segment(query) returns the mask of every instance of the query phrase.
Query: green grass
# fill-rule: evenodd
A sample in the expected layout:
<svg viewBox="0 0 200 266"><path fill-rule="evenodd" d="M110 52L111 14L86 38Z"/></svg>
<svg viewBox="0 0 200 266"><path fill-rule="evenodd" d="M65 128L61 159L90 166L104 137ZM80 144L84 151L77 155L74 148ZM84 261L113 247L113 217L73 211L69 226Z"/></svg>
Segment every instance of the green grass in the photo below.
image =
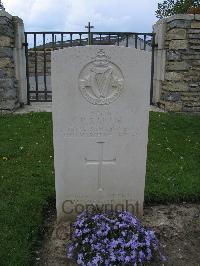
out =
<svg viewBox="0 0 200 266"><path fill-rule="evenodd" d="M157 203L156 202L161 203L187 201L199 201L200 197L200 116L188 114L166 113L151 113L150 118L149 137L148 154L146 179L145 196L145 202Z"/></svg>
<svg viewBox="0 0 200 266"><path fill-rule="evenodd" d="M43 210L48 205L48 200L55 197L54 184L52 134L52 122L50 113L33 113L22 115L8 115L0 117L0 229L0 265L4 265L21 266L30 265L33 260L32 252L38 236L39 228L43 220ZM145 198L146 203L185 201L199 201L200 195L200 116L181 114L175 114L151 113L150 118L149 140Z"/></svg>
<svg viewBox="0 0 200 266"><path fill-rule="evenodd" d="M0 235L0 265L6 265L21 266L30 265L32 249L38 234L38 227L42 222L43 217L42 212L43 207L47 204L47 199L54 196L54 180L53 167L52 128L51 116L49 113L37 114L32 114L0 117L0 209L1 213L0 220L0 226L1 230Z"/></svg>

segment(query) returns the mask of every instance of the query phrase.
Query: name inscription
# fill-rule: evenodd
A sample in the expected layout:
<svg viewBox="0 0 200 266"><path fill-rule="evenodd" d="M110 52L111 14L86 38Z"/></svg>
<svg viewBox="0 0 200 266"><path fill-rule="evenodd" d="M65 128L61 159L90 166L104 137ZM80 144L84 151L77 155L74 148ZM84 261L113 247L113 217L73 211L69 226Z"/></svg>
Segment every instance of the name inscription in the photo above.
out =
<svg viewBox="0 0 200 266"><path fill-rule="evenodd" d="M129 134L129 127L124 122L121 115L119 114L114 114L114 115L109 111L93 111L88 114L83 114L79 116L74 116L69 124L69 125L64 133L64 137L105 137L115 135L120 136L124 136Z"/></svg>

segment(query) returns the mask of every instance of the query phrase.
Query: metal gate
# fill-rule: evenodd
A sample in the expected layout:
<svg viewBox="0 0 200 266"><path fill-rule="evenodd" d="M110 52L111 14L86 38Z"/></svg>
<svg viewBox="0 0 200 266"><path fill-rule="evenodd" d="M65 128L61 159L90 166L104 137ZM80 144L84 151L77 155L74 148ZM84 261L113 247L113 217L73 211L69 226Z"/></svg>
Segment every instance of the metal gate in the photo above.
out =
<svg viewBox="0 0 200 266"><path fill-rule="evenodd" d="M152 57L150 98L152 104L153 88L154 60L154 53L155 35L152 33L119 32L90 32L91 27L89 23L88 28L88 32L25 32L25 42L26 64L27 86L27 95L28 105L31 102L52 102L52 92L50 79L51 73L51 51L68 47L91 45L113 45L129 47L134 47L138 49L151 51Z"/></svg>

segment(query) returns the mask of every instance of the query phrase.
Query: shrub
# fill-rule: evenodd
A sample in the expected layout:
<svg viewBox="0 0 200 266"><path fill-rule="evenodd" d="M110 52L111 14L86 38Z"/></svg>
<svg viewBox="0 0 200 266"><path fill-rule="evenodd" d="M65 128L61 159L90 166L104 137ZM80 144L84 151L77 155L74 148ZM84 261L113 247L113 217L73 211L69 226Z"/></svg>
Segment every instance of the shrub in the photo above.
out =
<svg viewBox="0 0 200 266"><path fill-rule="evenodd" d="M200 14L200 7L192 7L188 9L187 13L190 14Z"/></svg>
<svg viewBox="0 0 200 266"><path fill-rule="evenodd" d="M94 213L84 212L78 216L74 224L74 230L71 243L68 247L67 257L75 260L80 265L86 265L90 266L99 265L135 265L150 261L158 254L161 260L165 259L160 253L158 245L158 241L153 231L144 228L138 219L128 212L120 212Z"/></svg>
<svg viewBox="0 0 200 266"><path fill-rule="evenodd" d="M186 14L190 8L196 8L200 7L200 4L199 0L166 0L161 3L158 3L158 8L156 12L156 17L158 18L162 18L177 14Z"/></svg>

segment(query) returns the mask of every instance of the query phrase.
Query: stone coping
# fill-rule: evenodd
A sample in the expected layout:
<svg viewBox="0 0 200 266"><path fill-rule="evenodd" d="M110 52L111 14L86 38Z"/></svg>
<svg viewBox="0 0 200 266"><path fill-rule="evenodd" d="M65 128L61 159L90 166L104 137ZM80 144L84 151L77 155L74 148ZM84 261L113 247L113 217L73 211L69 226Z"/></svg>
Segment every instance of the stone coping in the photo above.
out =
<svg viewBox="0 0 200 266"><path fill-rule="evenodd" d="M0 17L6 17L12 20L12 15L11 15L7 12L3 10L0 10Z"/></svg>
<svg viewBox="0 0 200 266"><path fill-rule="evenodd" d="M200 14L176 14L178 15L173 15L169 17L161 19L160 18L154 26L156 26L163 23L168 23L175 20L189 20L187 21L196 20L200 20Z"/></svg>

